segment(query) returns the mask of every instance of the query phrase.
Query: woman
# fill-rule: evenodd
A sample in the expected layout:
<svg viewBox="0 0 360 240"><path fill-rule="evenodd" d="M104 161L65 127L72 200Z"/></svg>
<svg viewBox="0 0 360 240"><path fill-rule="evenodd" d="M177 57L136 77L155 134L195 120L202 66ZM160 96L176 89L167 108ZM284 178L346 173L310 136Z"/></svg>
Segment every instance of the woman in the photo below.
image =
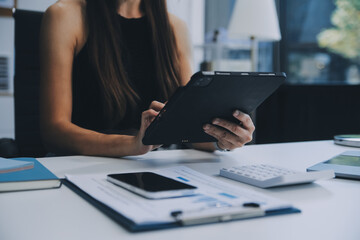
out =
<svg viewBox="0 0 360 240"><path fill-rule="evenodd" d="M165 0L61 0L48 8L44 15L41 34L41 121L43 140L49 151L60 154L73 154L115 156L137 155L145 153L159 146L144 146L141 141L146 129L161 109L177 87L185 85L192 75L190 64L190 47L184 22L167 12ZM231 150L251 141L254 126L249 116L236 110L234 116L242 122L241 126L216 118L212 123L204 125L204 131L218 139L217 146L222 149ZM193 144L194 148L210 151L215 150L214 144L209 143ZM227 131L217 126L226 127Z"/></svg>

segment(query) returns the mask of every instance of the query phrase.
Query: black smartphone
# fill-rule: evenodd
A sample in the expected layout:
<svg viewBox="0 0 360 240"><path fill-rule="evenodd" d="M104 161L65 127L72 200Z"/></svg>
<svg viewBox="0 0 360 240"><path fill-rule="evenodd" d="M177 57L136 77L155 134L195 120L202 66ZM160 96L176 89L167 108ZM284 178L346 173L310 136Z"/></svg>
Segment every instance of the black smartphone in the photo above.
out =
<svg viewBox="0 0 360 240"><path fill-rule="evenodd" d="M130 191L149 199L157 199L177 197L187 196L196 194L195 190L197 189L196 187L164 176L151 172L136 172L132 173L111 174L107 175L107 180Z"/></svg>

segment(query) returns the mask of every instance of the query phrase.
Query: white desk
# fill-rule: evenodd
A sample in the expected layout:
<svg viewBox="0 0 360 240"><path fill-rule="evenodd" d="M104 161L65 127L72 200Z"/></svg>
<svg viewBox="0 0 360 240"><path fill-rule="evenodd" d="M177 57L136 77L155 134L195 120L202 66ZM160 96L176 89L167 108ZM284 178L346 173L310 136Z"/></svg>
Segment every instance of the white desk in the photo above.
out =
<svg viewBox="0 0 360 240"><path fill-rule="evenodd" d="M7 193L0 193L0 240L25 239L53 239L122 239L152 239L156 240L167 239L182 239L186 240L199 239L214 240L237 239L336 239L360 240L360 181L337 179L319 181L314 184L303 185L266 190L260 189L226 179L221 179L243 187L252 188L288 201L303 211L299 214L293 214L230 222L140 233L130 233L121 226L109 218L65 186L57 189ZM270 163L298 170L304 170L309 166L329 158L346 150L357 149L334 145L331 141L310 142L258 145L246 146L231 153L220 153L218 158L206 161L194 161L188 160L184 163L171 161L149 161L151 162L106 158L77 156L71 157L44 158L39 160L59 177L63 177L65 173L103 173L121 170L149 169L181 164L210 175L218 175L219 167L253 163ZM168 151L169 156L181 153Z"/></svg>

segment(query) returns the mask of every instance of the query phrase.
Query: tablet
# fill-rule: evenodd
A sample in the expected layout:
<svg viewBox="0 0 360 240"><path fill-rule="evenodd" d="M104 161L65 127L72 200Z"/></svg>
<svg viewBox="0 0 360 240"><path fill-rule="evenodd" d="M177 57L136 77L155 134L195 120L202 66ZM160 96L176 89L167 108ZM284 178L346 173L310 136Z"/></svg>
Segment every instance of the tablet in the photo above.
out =
<svg viewBox="0 0 360 240"><path fill-rule="evenodd" d="M252 112L284 82L286 77L285 73L261 72L263 73L243 72L197 72L191 78L187 85L177 90L147 129L144 137L142 141L146 145L171 144L209 142L214 142L217 140L203 131L203 124L210 123L215 118L222 118L231 121L236 121L232 114L237 109L248 114Z"/></svg>
<svg viewBox="0 0 360 240"><path fill-rule="evenodd" d="M360 179L360 151L346 151L324 162L322 162L308 168L307 171L309 171L330 170L330 169L334 170L336 178L337 177L355 179Z"/></svg>

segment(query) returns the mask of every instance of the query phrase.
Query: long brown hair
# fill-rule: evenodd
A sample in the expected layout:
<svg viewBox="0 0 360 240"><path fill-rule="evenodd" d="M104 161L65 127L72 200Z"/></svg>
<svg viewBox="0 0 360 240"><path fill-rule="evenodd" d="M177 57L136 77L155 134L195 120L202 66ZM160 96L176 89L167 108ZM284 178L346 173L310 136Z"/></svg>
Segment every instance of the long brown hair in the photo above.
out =
<svg viewBox="0 0 360 240"><path fill-rule="evenodd" d="M135 106L138 96L129 83L128 78L121 55L122 54L123 46L121 39L121 28L117 18L117 0L87 0L86 14L89 31L88 39L89 55L93 65L97 72L104 99L104 111L108 118L113 120L113 125L123 118L125 114L127 106ZM157 86L159 90L159 100L167 100L180 85L180 75L178 53L174 32L170 24L169 17L167 11L166 0L142 0L141 5L141 9L148 19L149 27L152 33L152 40Z"/></svg>

